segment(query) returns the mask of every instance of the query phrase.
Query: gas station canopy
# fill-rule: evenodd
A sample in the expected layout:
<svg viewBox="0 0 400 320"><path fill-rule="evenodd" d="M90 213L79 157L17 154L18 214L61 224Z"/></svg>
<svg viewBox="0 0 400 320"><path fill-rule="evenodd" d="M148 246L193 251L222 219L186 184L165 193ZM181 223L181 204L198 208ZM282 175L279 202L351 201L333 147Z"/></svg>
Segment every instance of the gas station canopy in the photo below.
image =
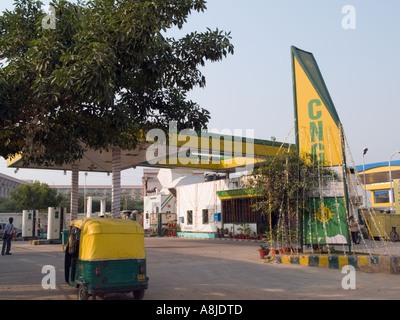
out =
<svg viewBox="0 0 400 320"><path fill-rule="evenodd" d="M190 168L198 170L221 172L227 173L236 171L247 170L249 166L256 167L263 163L267 157L276 155L291 147L291 144L267 140L256 139L211 133L199 134L170 133L167 139L154 141L143 141L135 150L121 150L121 170L138 167L175 168ZM98 150L86 149L81 160L77 161L79 171L112 172L112 147L107 150ZM60 166L41 166L34 164L24 164L21 155L7 159L7 166L16 168L71 170L71 163Z"/></svg>

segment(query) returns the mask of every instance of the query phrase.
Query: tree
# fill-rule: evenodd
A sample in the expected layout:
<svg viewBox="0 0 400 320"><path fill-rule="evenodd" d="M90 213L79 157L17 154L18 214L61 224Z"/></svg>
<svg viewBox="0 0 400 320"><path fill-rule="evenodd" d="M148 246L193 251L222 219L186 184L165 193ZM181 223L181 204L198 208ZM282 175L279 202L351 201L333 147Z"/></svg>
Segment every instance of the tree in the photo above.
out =
<svg viewBox="0 0 400 320"><path fill-rule="evenodd" d="M18 211L20 209L17 209L17 204L16 202L10 199L4 198L0 198L0 212L3 213L9 213Z"/></svg>
<svg viewBox="0 0 400 320"><path fill-rule="evenodd" d="M198 130L205 128L210 117L209 112L187 98L187 93L196 86L203 87L207 84L199 68L209 61L218 61L234 52L229 33L209 29L202 33L193 32L179 39L167 37L169 29L182 27L192 11L203 12L206 8L206 0L155 0L151 1L135 0L116 1L112 0L96 0L71 3L64 0L52 1L51 6L55 8L56 23L54 29L43 28L42 21L45 16L40 1L26 0L16 0L14 11L5 11L0 18L0 58L4 60L0 70L0 156L7 157L22 152L23 162L43 165L73 163L82 156L85 148L100 150L116 147L124 149L134 149L143 138L143 133L154 127L165 129L170 121L176 121L178 129L191 128Z"/></svg>
<svg viewBox="0 0 400 320"><path fill-rule="evenodd" d="M58 207L62 203L63 199L63 195L57 195L57 190L49 187L47 184L43 184L36 180L33 184L23 184L16 188L10 192L10 202L15 204L15 210L41 210L46 209L46 211L48 207Z"/></svg>
<svg viewBox="0 0 400 320"><path fill-rule="evenodd" d="M270 224L268 233L270 237L269 241L277 240L284 246L290 246L293 238L299 239L299 223L303 214L309 212L309 202L308 200L311 196L311 192L323 184L328 180L337 179L337 175L329 167L323 167L312 155L305 155L299 156L298 152L289 150L280 155L268 158L264 165L254 170L247 180L247 187L255 188L259 196L252 204L252 209L268 215ZM278 224L276 226L272 226L273 215Z"/></svg>

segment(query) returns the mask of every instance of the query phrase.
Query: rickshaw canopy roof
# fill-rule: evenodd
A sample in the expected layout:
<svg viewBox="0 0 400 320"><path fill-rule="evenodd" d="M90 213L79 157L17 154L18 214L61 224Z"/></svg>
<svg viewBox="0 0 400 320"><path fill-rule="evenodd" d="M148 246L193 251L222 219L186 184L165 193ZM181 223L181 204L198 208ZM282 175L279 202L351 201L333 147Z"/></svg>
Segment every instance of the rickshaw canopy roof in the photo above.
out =
<svg viewBox="0 0 400 320"><path fill-rule="evenodd" d="M94 218L84 218L71 221L71 226L74 226L82 230L86 235L99 234L144 234L143 229L140 224L135 221L124 219L116 219Z"/></svg>
<svg viewBox="0 0 400 320"><path fill-rule="evenodd" d="M90 218L85 218L72 221L70 226L81 229L79 252L79 258L86 261L120 259L134 259L146 257L144 245L144 234L143 229L136 221L120 219Z"/></svg>

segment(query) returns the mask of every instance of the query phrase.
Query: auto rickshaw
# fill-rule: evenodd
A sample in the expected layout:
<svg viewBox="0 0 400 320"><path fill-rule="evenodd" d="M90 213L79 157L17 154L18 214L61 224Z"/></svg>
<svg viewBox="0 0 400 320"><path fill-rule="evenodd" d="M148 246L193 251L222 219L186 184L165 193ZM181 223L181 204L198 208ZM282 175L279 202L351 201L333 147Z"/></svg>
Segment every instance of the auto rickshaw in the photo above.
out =
<svg viewBox="0 0 400 320"><path fill-rule="evenodd" d="M143 228L136 222L131 220L96 218L75 219L71 222L65 254L65 281L70 285L78 288L78 300L87 300L91 295L94 300L97 295L116 292L133 292L134 299L138 300L143 299L145 290L148 286L148 278L146 274L146 255L144 245L144 235Z"/></svg>

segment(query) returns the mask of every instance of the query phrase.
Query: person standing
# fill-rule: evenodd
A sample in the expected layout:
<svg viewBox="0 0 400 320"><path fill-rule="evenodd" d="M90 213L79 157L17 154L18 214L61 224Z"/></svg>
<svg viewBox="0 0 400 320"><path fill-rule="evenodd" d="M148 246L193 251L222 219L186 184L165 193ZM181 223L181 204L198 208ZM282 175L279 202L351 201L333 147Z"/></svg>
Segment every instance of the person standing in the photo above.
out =
<svg viewBox="0 0 400 320"><path fill-rule="evenodd" d="M37 229L37 237L40 238L41 232L41 223L39 218L37 224L38 224Z"/></svg>
<svg viewBox="0 0 400 320"><path fill-rule="evenodd" d="M15 229L15 228L13 225L13 219L11 216L9 219L9 223L6 224L3 237L3 243L1 255L11 255L10 251L11 249L11 242Z"/></svg>
<svg viewBox="0 0 400 320"><path fill-rule="evenodd" d="M350 218L350 229L353 243L356 244L358 243L358 227L357 223L352 215Z"/></svg>

